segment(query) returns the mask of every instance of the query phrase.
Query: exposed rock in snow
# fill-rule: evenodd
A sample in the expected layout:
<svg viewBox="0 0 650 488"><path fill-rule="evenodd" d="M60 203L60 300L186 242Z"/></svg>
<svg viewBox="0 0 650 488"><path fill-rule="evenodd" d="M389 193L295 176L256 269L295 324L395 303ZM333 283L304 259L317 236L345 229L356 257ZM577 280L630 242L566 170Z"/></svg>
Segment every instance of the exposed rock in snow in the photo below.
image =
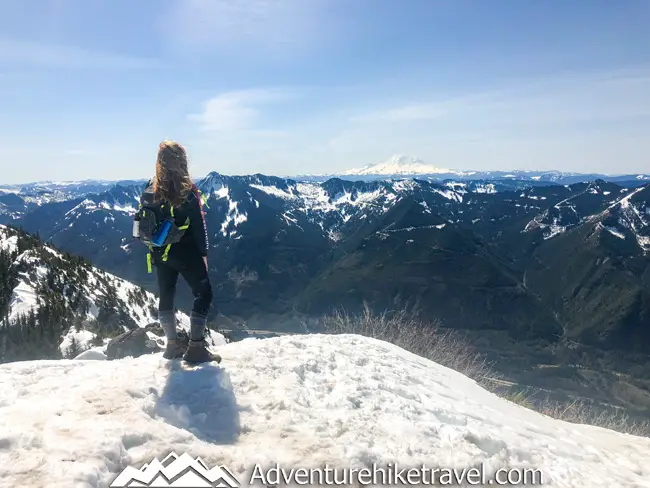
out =
<svg viewBox="0 0 650 488"><path fill-rule="evenodd" d="M119 336L114 338L107 344L106 351L106 355L108 359L119 359L127 357L138 357L142 355L162 351L161 345L154 341L148 339L147 332L144 328L138 328L124 333Z"/></svg>

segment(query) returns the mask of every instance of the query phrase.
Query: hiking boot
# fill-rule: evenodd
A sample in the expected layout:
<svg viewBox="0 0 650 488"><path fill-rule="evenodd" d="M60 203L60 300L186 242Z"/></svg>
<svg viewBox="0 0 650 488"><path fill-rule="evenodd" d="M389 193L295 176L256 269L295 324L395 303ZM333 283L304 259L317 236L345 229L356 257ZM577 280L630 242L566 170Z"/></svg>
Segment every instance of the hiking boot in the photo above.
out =
<svg viewBox="0 0 650 488"><path fill-rule="evenodd" d="M189 338L180 336L176 339L168 339L166 348L163 354L164 358L169 360L178 359L182 358L186 352L188 348Z"/></svg>
<svg viewBox="0 0 650 488"><path fill-rule="evenodd" d="M204 339L197 341L190 340L188 348L183 357L183 360L189 363L197 363L213 362L221 363L221 357L217 354L211 352L208 349Z"/></svg>

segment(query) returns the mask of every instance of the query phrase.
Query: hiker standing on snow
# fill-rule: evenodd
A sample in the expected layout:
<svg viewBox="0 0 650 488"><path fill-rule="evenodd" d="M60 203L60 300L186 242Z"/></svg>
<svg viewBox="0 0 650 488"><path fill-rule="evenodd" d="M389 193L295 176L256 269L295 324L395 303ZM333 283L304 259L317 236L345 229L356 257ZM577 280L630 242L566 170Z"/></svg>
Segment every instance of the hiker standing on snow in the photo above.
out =
<svg viewBox="0 0 650 488"><path fill-rule="evenodd" d="M204 334L212 300L212 290L207 269L208 240L201 194L190 178L186 151L179 143L164 140L159 146L155 177L150 181L141 198L140 208L136 216L138 237L149 246L148 265L150 273L152 264L156 266L159 291L158 317L167 339L167 347L163 354L166 359L183 359L188 362L197 363L215 361L220 362L221 358L207 349ZM190 340L181 340L177 334L174 301L179 273L193 290L194 302L190 317Z"/></svg>

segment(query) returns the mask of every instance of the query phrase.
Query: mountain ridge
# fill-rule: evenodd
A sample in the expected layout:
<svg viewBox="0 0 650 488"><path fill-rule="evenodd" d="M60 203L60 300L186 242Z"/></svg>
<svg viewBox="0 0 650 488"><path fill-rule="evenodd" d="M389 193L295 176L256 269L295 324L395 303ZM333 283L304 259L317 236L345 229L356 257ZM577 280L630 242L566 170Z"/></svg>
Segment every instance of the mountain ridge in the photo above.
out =
<svg viewBox="0 0 650 488"><path fill-rule="evenodd" d="M530 184L571 184L599 180L617 182L635 186L650 181L650 174L630 173L613 174L566 172L554 170L458 170L438 167L428 164L416 157L396 154L382 163L369 164L361 168L344 170L335 173L286 175L278 178L300 181L324 182L329 179L336 178L354 181L371 181L381 179L412 177L433 179L439 181L456 179L463 181L483 180L506 181L521 181ZM148 179L125 179L109 180L88 179L76 181L40 181L16 184L0 184L0 216L2 212L4 199L9 198L14 199L19 198L25 202L38 204L66 200L104 191L116 186L138 186L144 184ZM211 174L220 174L214 171L194 179L195 183L204 180ZM223 175L238 178L245 178L252 175ZM373 168L382 169L373 174ZM391 168L397 170L392 173Z"/></svg>
<svg viewBox="0 0 650 488"><path fill-rule="evenodd" d="M196 182L207 198L210 274L215 286L215 320L233 321L254 328L275 328L325 312L340 303L374 303L375 309L425 303L424 316L461 328L493 328L510 331L516 338L541 337L556 341L566 329L571 340L581 340L578 314L561 312L564 303L553 295L554 265L544 264L542 276L535 263L558 238L580 241L582 233L598 218L607 234L617 239L616 247L599 240L593 260L577 243L575 258L590 269L613 252L619 258L611 263L632 274L624 286L636 291L645 280L641 264L648 251L648 184L633 188L602 180L587 183L538 185L514 181L437 181L415 178L351 181L335 177L320 183L262 175L228 176L213 172ZM13 220L14 224L39 233L44 239L151 291L156 290L155 275L146 274L144 247L131 238L131 220L142 186L116 186L105 192L42 205ZM643 319L647 305L632 291L617 315L594 315L595 329L624 330ZM585 338L590 344L606 344L607 335L589 333ZM178 301L184 306L191 304L191 296L182 288ZM643 347L642 341L627 345L618 340L618 347ZM577 296L580 304L593 300L583 293ZM630 307L641 307L636 315L630 315ZM507 310L509 298L519 305ZM609 210L610 219L597 216ZM409 260L421 265L404 265ZM621 240L615 234L629 236Z"/></svg>

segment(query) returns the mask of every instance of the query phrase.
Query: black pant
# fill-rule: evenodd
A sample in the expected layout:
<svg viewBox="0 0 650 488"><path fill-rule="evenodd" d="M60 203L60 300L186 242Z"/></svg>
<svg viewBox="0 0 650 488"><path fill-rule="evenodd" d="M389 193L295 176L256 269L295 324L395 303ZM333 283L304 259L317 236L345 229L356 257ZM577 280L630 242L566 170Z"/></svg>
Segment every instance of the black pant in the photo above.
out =
<svg viewBox="0 0 650 488"><path fill-rule="evenodd" d="M207 316L210 310L213 294L207 271L202 257L197 252L184 256L180 259L170 259L167 263L156 260L157 276L159 288L159 311L174 311L174 301L179 273L190 286L194 299L193 312L202 315Z"/></svg>

